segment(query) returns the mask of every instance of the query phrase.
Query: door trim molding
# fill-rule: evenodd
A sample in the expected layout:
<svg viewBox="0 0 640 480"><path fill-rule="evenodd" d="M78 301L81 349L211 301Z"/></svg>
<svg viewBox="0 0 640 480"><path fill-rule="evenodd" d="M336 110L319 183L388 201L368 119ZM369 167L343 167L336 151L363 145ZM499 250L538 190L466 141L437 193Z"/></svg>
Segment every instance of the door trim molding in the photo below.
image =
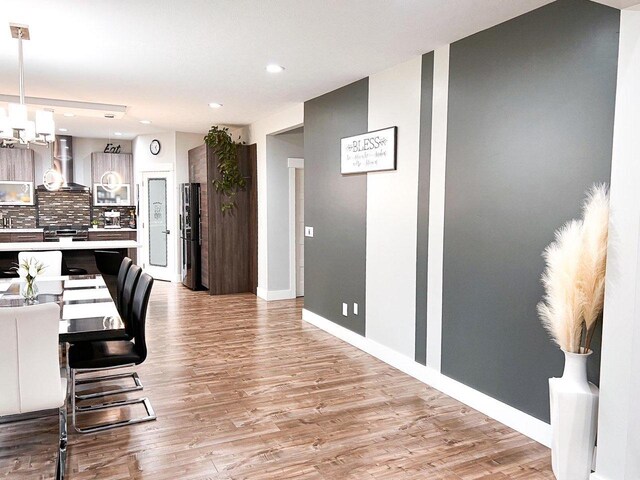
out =
<svg viewBox="0 0 640 480"><path fill-rule="evenodd" d="M296 298L297 294L297 281L296 258L296 173L296 169L304 169L304 158L291 157L287 159L289 180L289 190L288 203L289 213L288 217L289 229L289 298Z"/></svg>
<svg viewBox="0 0 640 480"><path fill-rule="evenodd" d="M139 262L141 264L146 265L145 269L154 268L166 268L166 275L163 275L157 279L174 282L181 282L180 273L176 273L179 250L176 245L175 239L177 234L177 215L172 205L176 203L177 195L175 188L176 176L172 165L168 163L155 164L153 169L143 170L139 172L139 217L142 221L143 227L139 229L138 236L139 241L142 245ZM145 186L146 177L155 175L167 178L167 229L172 232L167 240L167 267L154 267L150 265L149 258L149 227L148 222L149 208L147 195L147 190L148 186Z"/></svg>

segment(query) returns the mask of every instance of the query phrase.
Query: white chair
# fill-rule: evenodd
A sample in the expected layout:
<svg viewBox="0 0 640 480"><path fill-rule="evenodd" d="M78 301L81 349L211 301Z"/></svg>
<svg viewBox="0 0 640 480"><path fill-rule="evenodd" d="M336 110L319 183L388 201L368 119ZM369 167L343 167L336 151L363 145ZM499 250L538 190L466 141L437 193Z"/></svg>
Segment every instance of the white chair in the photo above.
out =
<svg viewBox="0 0 640 480"><path fill-rule="evenodd" d="M16 415L58 408L60 434L59 453L56 471L56 479L64 479L67 439L67 414L66 409L67 377L66 370L59 365L58 341L59 335L60 307L55 302L31 306L0 308L0 383L2 392L0 396L0 416Z"/></svg>
<svg viewBox="0 0 640 480"><path fill-rule="evenodd" d="M62 251L23 251L18 253L18 261L20 265L25 260L33 258L42 263L46 267L40 276L44 277L61 276L62 272Z"/></svg>

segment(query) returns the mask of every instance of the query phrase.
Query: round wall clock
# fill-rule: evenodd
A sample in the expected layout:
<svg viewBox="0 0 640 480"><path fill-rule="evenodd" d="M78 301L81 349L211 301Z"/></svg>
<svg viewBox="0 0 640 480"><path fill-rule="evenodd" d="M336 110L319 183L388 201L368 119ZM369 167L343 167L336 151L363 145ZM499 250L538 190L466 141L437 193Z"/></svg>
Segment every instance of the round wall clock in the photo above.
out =
<svg viewBox="0 0 640 480"><path fill-rule="evenodd" d="M150 146L150 152L154 155L158 155L161 149L161 145L159 141L160 140L155 139L151 141Z"/></svg>

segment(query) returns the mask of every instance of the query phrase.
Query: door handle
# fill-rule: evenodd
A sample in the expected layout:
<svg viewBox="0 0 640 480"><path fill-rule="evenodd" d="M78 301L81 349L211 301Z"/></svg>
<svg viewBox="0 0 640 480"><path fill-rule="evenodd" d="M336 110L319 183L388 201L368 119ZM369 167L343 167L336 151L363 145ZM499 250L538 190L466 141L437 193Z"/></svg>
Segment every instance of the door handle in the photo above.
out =
<svg viewBox="0 0 640 480"><path fill-rule="evenodd" d="M164 230L160 233L167 234L167 235L170 234L170 230Z"/></svg>

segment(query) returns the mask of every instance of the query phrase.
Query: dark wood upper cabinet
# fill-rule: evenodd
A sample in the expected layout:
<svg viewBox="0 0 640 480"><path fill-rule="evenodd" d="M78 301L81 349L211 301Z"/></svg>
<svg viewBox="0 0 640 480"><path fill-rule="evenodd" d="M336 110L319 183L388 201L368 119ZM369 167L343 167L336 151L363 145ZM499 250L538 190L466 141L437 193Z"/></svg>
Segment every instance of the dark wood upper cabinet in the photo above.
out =
<svg viewBox="0 0 640 480"><path fill-rule="evenodd" d="M34 155L33 150L20 148L2 148L0 151L0 180L7 181L35 182L34 163Z"/></svg>

